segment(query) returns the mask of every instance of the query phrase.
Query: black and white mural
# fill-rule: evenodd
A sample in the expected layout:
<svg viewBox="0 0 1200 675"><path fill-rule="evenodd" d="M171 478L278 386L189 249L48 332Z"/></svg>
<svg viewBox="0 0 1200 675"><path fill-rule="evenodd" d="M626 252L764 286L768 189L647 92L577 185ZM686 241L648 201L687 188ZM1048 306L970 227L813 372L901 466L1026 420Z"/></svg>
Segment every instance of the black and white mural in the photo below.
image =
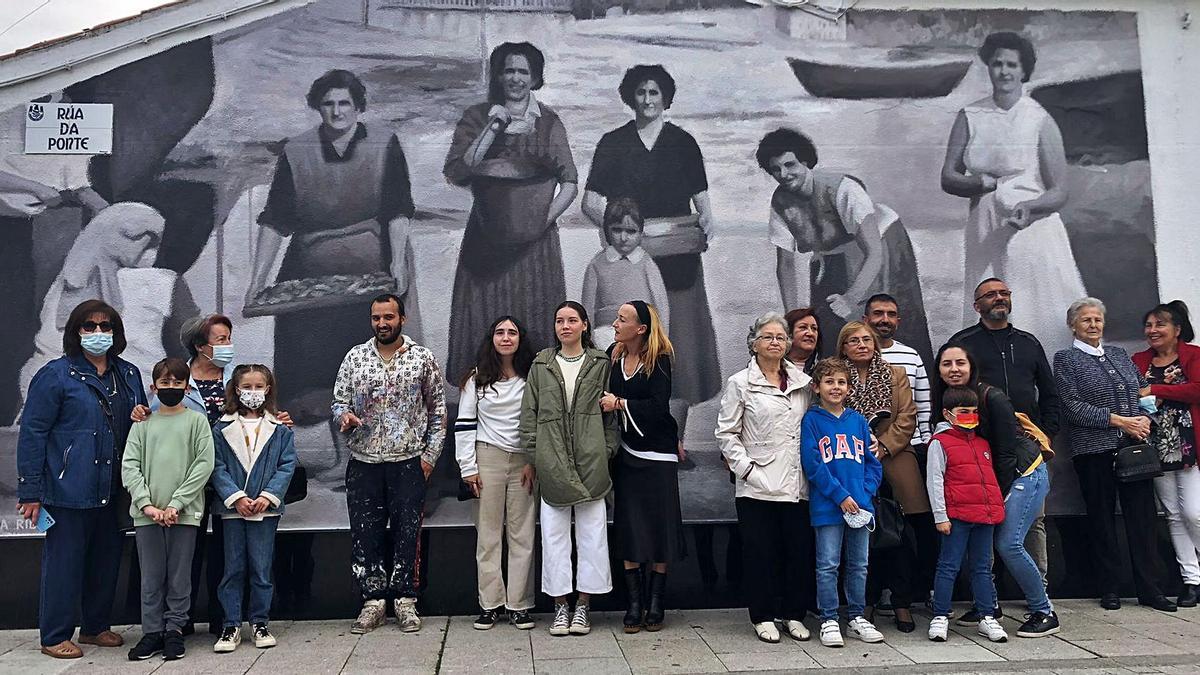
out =
<svg viewBox="0 0 1200 675"><path fill-rule="evenodd" d="M282 405L295 419L300 456L310 475L309 498L289 509L284 528L345 528L345 448L328 417L334 374L348 346L369 339L368 298L388 288L406 297L409 336L433 349L452 383L470 366L471 354L494 315L515 314L541 344L551 339L552 309L562 298L587 299L600 327L609 321L604 304L634 281L605 272L598 222L608 199L631 197L649 219L641 243L663 284L656 288L678 350L675 412L691 459L680 475L684 518L698 523L733 519L732 489L712 435L721 384L746 363L745 329L762 311L817 306L829 340L843 321L862 315L853 298L887 290L902 301L901 339L927 353L975 317L970 294L982 277L1003 276L1013 290L1013 324L1039 335L1049 354L1071 343L1064 319L1068 302L1087 293L1109 304L1107 340L1139 342L1141 312L1157 302L1156 246L1153 213L1136 15L1116 12L936 11L852 11L840 18L793 8L728 3L688 8L550 0L523 4L383 0L323 0L254 24L184 44L46 95L44 100L114 104L112 155L30 156L23 152L25 104L0 112L0 303L6 326L0 334L0 502L15 502L15 450L23 392L36 369L59 354L64 318L80 300L98 296L121 310L129 335L128 358L145 370L165 354L183 355L178 327L197 314L219 312L231 316L238 363L266 363L277 373ZM507 41L534 43L544 56L543 85L533 91L539 114L506 123L537 127L499 161L467 167L463 159L489 118L489 53ZM839 232L810 227L821 219L793 196L798 186L761 169L755 153L763 136L780 128L800 131L815 145L817 180L846 221ZM448 446L432 480L427 525L470 524L470 505L457 501L457 470ZM1036 66L1013 55L1015 71L997 76L976 54L987 36L1000 30L1023 34L1036 51ZM651 79L660 94L649 105L619 90L625 71L638 64L661 65ZM1048 507L1051 514L1083 512L1071 474L1062 460ZM993 176L998 188L984 197L958 197L947 174ZM1058 213L1033 219L1024 205L1055 188L1070 195ZM835 192L842 176L851 176L870 199L851 204ZM640 139L636 123L662 116L661 146ZM998 113L996 99L1016 85L1020 103ZM20 534L15 514L4 511L0 534ZM312 85L331 71L346 71L321 87Z"/></svg>

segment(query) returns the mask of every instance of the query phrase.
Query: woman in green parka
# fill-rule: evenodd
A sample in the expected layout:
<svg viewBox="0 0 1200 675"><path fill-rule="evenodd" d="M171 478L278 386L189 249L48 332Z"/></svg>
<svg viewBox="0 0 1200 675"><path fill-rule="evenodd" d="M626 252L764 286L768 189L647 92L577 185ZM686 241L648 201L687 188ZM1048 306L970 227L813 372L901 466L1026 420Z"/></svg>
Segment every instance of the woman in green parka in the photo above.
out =
<svg viewBox="0 0 1200 675"><path fill-rule="evenodd" d="M606 354L594 347L587 312L578 302L565 301L556 308L554 323L557 346L539 352L530 370L523 399L520 427L521 442L534 459L541 491L540 520L542 532L542 590L555 599L555 617L548 631L554 636L590 633L589 596L613 590L607 541L606 496L612 488L608 461L615 455L619 441L615 415L602 412L599 402L609 378L610 362ZM572 570L572 519L574 523L578 571ZM579 594L573 614L566 597L574 590Z"/></svg>

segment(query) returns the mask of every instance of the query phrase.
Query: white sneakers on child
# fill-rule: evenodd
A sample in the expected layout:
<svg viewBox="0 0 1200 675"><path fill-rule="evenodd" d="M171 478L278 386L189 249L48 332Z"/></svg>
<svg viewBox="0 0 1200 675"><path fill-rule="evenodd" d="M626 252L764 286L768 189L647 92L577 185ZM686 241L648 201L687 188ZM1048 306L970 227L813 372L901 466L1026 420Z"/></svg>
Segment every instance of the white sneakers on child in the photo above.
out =
<svg viewBox="0 0 1200 675"><path fill-rule="evenodd" d="M928 632L929 639L936 642L944 642L947 640L949 620L948 616L934 616L931 620Z"/></svg>
<svg viewBox="0 0 1200 675"><path fill-rule="evenodd" d="M839 648L844 646L843 638L841 633L839 621L831 619L823 622L820 629L820 640L823 646L830 647Z"/></svg>
<svg viewBox="0 0 1200 675"><path fill-rule="evenodd" d="M989 641L1000 643L1007 642L1008 637L1006 632L1000 623L994 617L986 616L980 619L977 630L980 635L985 636Z"/></svg>
<svg viewBox="0 0 1200 675"><path fill-rule="evenodd" d="M874 625L861 616L853 617L848 623L849 634L867 643L876 643L884 641L884 637L880 631L878 631Z"/></svg>

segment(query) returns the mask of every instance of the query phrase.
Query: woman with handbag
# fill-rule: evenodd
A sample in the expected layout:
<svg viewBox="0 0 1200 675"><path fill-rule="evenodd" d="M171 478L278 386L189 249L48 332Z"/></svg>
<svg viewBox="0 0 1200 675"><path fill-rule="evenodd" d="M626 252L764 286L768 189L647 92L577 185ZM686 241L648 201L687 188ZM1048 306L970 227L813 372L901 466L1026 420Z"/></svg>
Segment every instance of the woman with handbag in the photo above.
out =
<svg viewBox="0 0 1200 675"><path fill-rule="evenodd" d="M1105 308L1100 300L1089 297L1072 302L1067 312L1067 324L1075 336L1073 347L1056 352L1053 369L1076 471L1085 502L1101 596L1100 606L1113 611L1121 607L1118 593L1121 575L1114 507L1120 501L1139 603L1167 613L1176 611L1176 604L1167 599L1161 591L1162 571L1155 538L1157 513L1152 478L1162 472L1156 455L1144 444L1151 432L1151 419L1139 409L1139 390L1146 384L1124 348L1102 344Z"/></svg>
<svg viewBox="0 0 1200 675"><path fill-rule="evenodd" d="M872 425L877 442L876 455L883 467L885 485L880 492L880 499L893 498L903 511L906 529L933 531L930 504L916 455L910 443L916 427L917 410L906 373L902 367L889 365L881 356L877 335L871 327L859 321L850 321L838 334L837 353L850 364L850 393L845 404L868 419L883 418ZM869 608L877 603L885 587L891 589L897 629L906 633L915 630L915 623L909 610L915 592L917 569L917 553L909 536L904 536L901 545L873 551L867 586L867 600ZM866 618L873 621L873 611L869 609Z"/></svg>
<svg viewBox="0 0 1200 675"><path fill-rule="evenodd" d="M945 409L943 398L948 388L966 386L975 390L978 401L979 423L976 433L990 446L992 467L1005 502L1005 520L996 527L994 543L997 552L1025 595L1030 615L1017 631L1019 637L1034 638L1057 634L1060 630L1059 620L1042 582L1040 571L1025 545L1025 539L1050 490L1049 472L1040 446L1023 432L1011 402L1001 389L980 382L974 357L961 343L951 342L941 347L935 360L939 375L934 384L933 409ZM956 619L958 625L977 625L984 615L974 609ZM998 603L992 616L998 618L1002 615Z"/></svg>
<svg viewBox="0 0 1200 675"><path fill-rule="evenodd" d="M1140 394L1154 399L1152 416L1157 424L1151 438L1151 444L1157 452L1164 474L1154 479L1155 492L1166 513L1184 587L1177 601L1178 607L1196 607L1200 594L1200 562L1197 558L1197 550L1200 546L1200 471L1197 467L1194 421L1200 417L1200 348L1188 343L1195 337L1186 306L1182 301L1176 300L1166 304L1160 304L1145 314L1143 324L1149 348L1133 355L1133 361L1148 383Z"/></svg>

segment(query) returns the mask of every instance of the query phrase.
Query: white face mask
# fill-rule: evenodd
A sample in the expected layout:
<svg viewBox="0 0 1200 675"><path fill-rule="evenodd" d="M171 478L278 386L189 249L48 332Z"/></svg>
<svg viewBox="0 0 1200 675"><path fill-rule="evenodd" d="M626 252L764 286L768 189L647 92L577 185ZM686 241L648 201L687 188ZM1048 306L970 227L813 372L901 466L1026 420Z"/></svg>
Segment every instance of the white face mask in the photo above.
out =
<svg viewBox="0 0 1200 675"><path fill-rule="evenodd" d="M251 410L257 410L264 405L266 396L266 390L261 390L239 389L238 392L239 400L242 405Z"/></svg>
<svg viewBox="0 0 1200 675"><path fill-rule="evenodd" d="M844 519L848 526L855 529L870 525L873 519L873 514L861 508L857 513L843 513ZM873 527L868 529L873 530Z"/></svg>

